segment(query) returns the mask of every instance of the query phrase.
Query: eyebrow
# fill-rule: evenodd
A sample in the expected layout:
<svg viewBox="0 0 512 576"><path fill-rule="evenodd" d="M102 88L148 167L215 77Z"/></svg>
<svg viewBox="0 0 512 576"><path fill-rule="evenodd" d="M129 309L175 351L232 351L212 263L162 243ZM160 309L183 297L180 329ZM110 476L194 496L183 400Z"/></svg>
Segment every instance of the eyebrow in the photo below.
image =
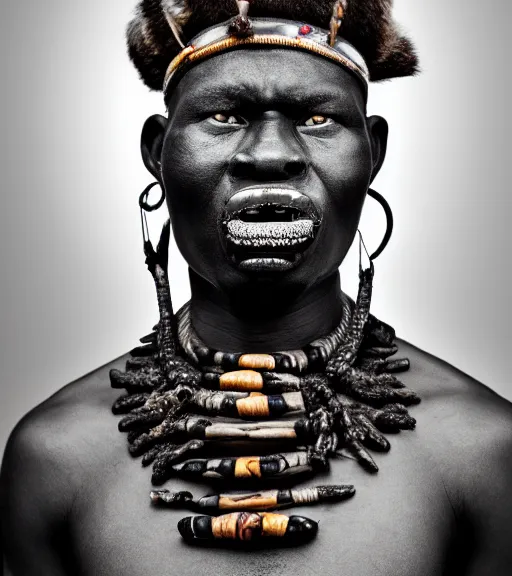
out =
<svg viewBox="0 0 512 576"><path fill-rule="evenodd" d="M262 92L261 85L245 83L235 85L227 83L205 85L194 91L193 95L188 97L189 101L193 103L194 107L201 107L202 102L209 106L213 103L219 108L244 105L263 106L269 101L278 106L290 106L296 108L310 108L328 104L334 104L338 107L355 106L355 99L351 91L336 89L328 90L324 85L320 90L313 92L309 91L307 86L303 88L295 87L293 91L279 87L278 91L274 94Z"/></svg>

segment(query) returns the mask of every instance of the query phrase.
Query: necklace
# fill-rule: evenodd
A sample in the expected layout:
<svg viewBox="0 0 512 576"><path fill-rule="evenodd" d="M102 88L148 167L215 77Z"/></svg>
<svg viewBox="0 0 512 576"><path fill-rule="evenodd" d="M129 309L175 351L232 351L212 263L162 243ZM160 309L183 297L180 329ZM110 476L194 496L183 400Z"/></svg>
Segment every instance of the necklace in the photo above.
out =
<svg viewBox="0 0 512 576"><path fill-rule="evenodd" d="M155 332L142 339L143 346L133 350L125 372L111 371L111 385L127 392L113 404L113 413L123 415L118 430L128 433L129 452L134 456L142 456L142 465L152 465L152 484L159 487L174 476L247 486L244 491L209 495L195 499L190 492L172 492L166 489L153 490L150 497L155 504L185 508L211 514L184 518L177 525L185 540L213 540L223 539L252 542L260 538L296 542L312 539L319 525L309 518L276 514L273 510L325 501L341 501L354 495L354 486L336 485L305 488L260 490L251 488L293 477L298 479L329 467L329 458L338 453L354 458L369 472L377 472L378 468L368 449L388 452L390 445L383 433L414 429L416 423L405 407L420 402L418 395L403 386L393 373L409 369L408 359L390 359L397 352L394 329L370 315L373 267L361 271L358 297L355 303L344 296L342 317L336 329L326 337L315 341L302 350L266 354L230 353L209 349L201 340L192 326L189 303L173 315L167 272L167 245L170 227L166 223L156 252L149 241L145 242L146 260L156 285L160 316ZM227 447L239 446L240 441L246 446L265 444L269 447L262 456L223 455Z"/></svg>
<svg viewBox="0 0 512 576"><path fill-rule="evenodd" d="M194 363L206 368L213 373L242 368L275 370L292 373L303 373L307 371L320 371L324 369L327 363L341 343L347 331L353 304L348 297L342 294L342 317L337 327L328 335L312 342L304 348L300 350L285 351L261 355L247 355L228 353L208 348L195 332L191 319L190 302L184 305L176 314L178 326L178 338L182 349L188 358ZM255 366L253 362L258 362L258 356L261 367Z"/></svg>

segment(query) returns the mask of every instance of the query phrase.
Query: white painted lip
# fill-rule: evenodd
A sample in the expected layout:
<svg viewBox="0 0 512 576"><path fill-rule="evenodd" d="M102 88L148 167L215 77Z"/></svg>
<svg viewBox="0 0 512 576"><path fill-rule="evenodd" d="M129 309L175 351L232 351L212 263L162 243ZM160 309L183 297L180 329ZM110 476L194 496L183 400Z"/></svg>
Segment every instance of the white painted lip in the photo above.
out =
<svg viewBox="0 0 512 576"><path fill-rule="evenodd" d="M227 240L236 246L243 247L263 249L289 248L294 249L310 241L314 238L314 222L311 220L299 220L288 222L246 222L238 219L230 220L227 224Z"/></svg>

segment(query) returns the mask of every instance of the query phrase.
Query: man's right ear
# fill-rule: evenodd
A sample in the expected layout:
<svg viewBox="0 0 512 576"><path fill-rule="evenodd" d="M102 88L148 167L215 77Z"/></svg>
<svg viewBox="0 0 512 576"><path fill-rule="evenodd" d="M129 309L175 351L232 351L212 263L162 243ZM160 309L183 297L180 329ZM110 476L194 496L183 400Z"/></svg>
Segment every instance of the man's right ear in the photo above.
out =
<svg viewBox="0 0 512 576"><path fill-rule="evenodd" d="M149 172L161 183L161 159L163 142L167 126L168 119L161 115L157 114L148 118L145 122L142 130L141 139L141 153L144 164Z"/></svg>

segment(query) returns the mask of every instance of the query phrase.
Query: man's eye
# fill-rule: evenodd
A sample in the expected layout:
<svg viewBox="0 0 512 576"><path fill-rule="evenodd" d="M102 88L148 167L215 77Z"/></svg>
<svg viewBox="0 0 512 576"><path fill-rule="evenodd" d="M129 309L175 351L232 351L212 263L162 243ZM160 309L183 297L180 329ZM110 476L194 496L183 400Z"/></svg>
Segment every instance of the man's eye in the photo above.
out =
<svg viewBox="0 0 512 576"><path fill-rule="evenodd" d="M220 113L214 114L211 118L220 123L227 124L240 124L242 123L241 119L236 116L232 115L228 115Z"/></svg>
<svg viewBox="0 0 512 576"><path fill-rule="evenodd" d="M331 119L327 117L320 115L315 115L306 120L304 124L307 126L312 126L325 125L329 123Z"/></svg>

